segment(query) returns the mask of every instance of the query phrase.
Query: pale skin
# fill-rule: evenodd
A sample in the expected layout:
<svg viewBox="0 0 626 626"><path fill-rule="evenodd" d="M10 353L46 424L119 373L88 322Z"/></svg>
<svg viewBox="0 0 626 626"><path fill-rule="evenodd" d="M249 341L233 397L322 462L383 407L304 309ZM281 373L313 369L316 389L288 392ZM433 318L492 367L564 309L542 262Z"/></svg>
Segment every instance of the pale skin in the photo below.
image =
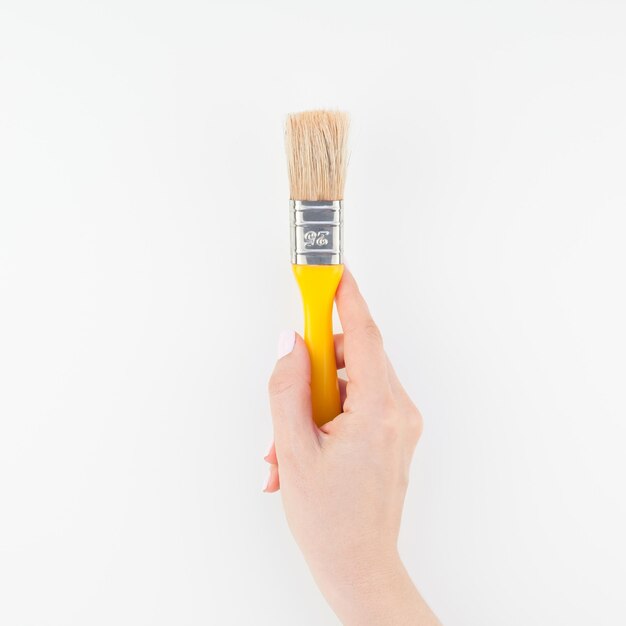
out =
<svg viewBox="0 0 626 626"><path fill-rule="evenodd" d="M422 417L400 383L384 350L381 335L351 273L346 270L336 295L336 303L344 334L334 337L338 369L345 368L347 381L340 381L344 413L321 428L316 427L311 416L310 393L310 366L307 349L300 335L287 333L281 337L279 357L269 383L269 391L275 443L266 457L270 470L265 492L280 490L288 523L320 590L343 624L349 626L433 626L441 624L420 595L406 571L396 548L412 455L422 431Z"/></svg>

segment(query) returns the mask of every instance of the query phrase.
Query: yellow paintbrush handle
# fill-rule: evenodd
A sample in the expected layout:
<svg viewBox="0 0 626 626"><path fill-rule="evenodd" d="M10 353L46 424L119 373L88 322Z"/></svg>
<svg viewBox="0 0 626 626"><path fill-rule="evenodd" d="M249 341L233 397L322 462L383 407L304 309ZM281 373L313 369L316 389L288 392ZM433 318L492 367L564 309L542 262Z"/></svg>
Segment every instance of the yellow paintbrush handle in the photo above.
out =
<svg viewBox="0 0 626 626"><path fill-rule="evenodd" d="M304 338L310 355L311 365L311 390L313 417L316 424L320 426L333 419L342 412L337 377L337 371L334 347L332 323L332 315L334 296L343 272L343 265L293 265L293 271L301 291L304 310L305 329Z"/></svg>

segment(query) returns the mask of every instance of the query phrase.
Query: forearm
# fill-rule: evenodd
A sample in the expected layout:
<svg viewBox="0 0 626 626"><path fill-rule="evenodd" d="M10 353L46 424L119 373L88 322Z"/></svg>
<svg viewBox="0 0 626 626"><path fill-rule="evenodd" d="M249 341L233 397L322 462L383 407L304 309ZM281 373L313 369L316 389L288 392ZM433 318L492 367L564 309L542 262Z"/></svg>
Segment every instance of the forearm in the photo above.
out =
<svg viewBox="0 0 626 626"><path fill-rule="evenodd" d="M441 626L439 622L417 590L398 556L394 555L388 559L378 559L358 568L352 568L352 576L327 584L319 584L326 598L344 626Z"/></svg>

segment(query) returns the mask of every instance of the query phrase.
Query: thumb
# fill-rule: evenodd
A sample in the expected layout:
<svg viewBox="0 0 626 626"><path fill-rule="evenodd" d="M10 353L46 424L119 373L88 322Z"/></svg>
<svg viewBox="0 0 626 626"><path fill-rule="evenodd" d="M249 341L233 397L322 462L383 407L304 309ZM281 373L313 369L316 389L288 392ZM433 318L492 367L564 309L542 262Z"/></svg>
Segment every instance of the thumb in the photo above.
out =
<svg viewBox="0 0 626 626"><path fill-rule="evenodd" d="M280 336L278 348L278 360L268 384L276 450L279 463L301 460L312 454L318 446L317 429L312 419L310 383L310 361L308 351L302 338L293 331L285 331Z"/></svg>

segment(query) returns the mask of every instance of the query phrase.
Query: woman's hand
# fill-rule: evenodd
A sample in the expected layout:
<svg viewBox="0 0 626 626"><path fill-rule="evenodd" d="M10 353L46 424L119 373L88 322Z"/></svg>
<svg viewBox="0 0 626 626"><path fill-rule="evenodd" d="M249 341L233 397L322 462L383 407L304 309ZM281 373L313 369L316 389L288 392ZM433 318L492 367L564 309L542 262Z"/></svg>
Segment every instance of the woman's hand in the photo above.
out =
<svg viewBox="0 0 626 626"><path fill-rule="evenodd" d="M275 443L266 458L271 468L265 491L281 491L288 523L322 592L344 624L367 625L401 624L405 626L438 623L413 586L397 554L397 542L412 453L422 431L421 415L402 387L384 351L381 335L351 274L346 269L336 296L336 302L344 333L335 338L337 368L346 370L347 382L340 381L344 412L320 429L312 422L310 396L310 365L307 349L302 339L294 333L284 333L279 343L279 358L269 384Z"/></svg>

